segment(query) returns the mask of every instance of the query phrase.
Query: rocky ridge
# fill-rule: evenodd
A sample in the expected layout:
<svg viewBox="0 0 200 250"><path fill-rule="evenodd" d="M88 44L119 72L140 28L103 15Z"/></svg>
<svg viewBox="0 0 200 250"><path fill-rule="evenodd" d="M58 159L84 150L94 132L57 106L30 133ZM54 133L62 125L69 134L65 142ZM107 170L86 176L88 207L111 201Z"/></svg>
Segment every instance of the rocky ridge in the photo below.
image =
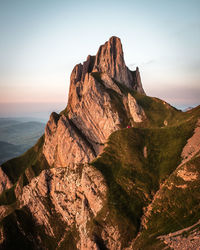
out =
<svg viewBox="0 0 200 250"><path fill-rule="evenodd" d="M135 91L144 94L138 68L133 72L128 69L125 64L121 42L119 38L115 37L111 37L108 42L101 46L96 56L88 56L87 60L82 64L76 65L71 73L68 105L64 114L60 115L53 113L50 118L45 130L45 142L43 152L50 166L60 167L61 166L67 166L70 162L79 163L90 162L101 152L104 144L111 133L134 122L142 122L145 118L145 114L143 110L137 103L133 96L129 93L128 98L120 91L117 82L121 82L125 86L130 88ZM130 113L130 119L123 118L126 113ZM115 111L113 108L115 105Z"/></svg>
<svg viewBox="0 0 200 250"><path fill-rule="evenodd" d="M65 230L60 234L58 245L62 245L62 242L67 235L68 231L72 230L75 226L79 232L79 236L80 238L77 244L78 248L85 249L89 248L92 249L99 249L89 233L87 227L87 223L95 217L102 208L105 202L107 190L104 180L100 172L88 165L72 165L67 168L53 168L49 170L45 170L37 177L32 180L29 185L25 186L19 200L20 202L20 207L26 206L33 216L36 223L44 227L46 234L52 237L59 236L56 227L52 226L52 221L50 217L57 219L57 223L63 223ZM44 204L48 202L51 209L47 209L48 207Z"/></svg>
<svg viewBox="0 0 200 250"><path fill-rule="evenodd" d="M58 114L53 111L45 129L45 134L34 147L21 156L2 165L0 169L1 178L0 213L0 244L2 249L136 249L163 249L167 246L176 249L184 249L184 244L192 249L198 248L199 223L199 182L200 178L199 131L200 107L184 113L177 110L165 102L158 99L146 96L143 90L138 68L133 73L125 65L120 38L113 37L98 49L97 56L88 56L86 62L76 65L71 74L68 104L65 110Z"/></svg>

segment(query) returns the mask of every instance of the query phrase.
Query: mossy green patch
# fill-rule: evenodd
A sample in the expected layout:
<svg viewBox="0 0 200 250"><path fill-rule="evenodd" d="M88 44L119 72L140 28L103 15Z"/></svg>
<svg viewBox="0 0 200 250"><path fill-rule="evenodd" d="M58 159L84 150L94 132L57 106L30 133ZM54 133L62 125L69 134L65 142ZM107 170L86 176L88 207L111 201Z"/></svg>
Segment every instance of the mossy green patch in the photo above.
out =
<svg viewBox="0 0 200 250"><path fill-rule="evenodd" d="M134 128L124 129L114 132L109 138L107 146L101 156L92 162L92 165L96 167L105 177L108 187L108 203L111 218L114 224L120 225L119 229L126 241L127 242L138 233L140 226L140 220L143 213L143 208L149 204L153 196L163 182L176 168L181 161L181 152L189 137L191 137L196 123L196 119L190 119L185 122L181 122L176 126L170 126L159 128ZM146 146L146 156L144 153L144 149ZM120 223L120 221L126 221L126 223Z"/></svg>

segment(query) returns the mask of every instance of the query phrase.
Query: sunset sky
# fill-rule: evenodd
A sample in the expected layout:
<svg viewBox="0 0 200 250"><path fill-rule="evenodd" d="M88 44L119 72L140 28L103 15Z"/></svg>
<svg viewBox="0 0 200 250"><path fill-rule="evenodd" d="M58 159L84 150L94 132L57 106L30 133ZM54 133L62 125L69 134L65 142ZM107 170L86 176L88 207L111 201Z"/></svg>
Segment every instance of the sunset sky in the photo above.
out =
<svg viewBox="0 0 200 250"><path fill-rule="evenodd" d="M0 115L20 115L32 112L50 112L50 109L60 110L66 106L70 75L74 65L84 61L88 54L95 55L100 45L104 43L113 35L120 37L122 42L126 64L131 70L138 66L140 70L144 89L148 95L158 97L177 107L194 106L200 104L200 0L142 0L106 1L60 0L54 1L48 0L0 0L0 110Z"/></svg>

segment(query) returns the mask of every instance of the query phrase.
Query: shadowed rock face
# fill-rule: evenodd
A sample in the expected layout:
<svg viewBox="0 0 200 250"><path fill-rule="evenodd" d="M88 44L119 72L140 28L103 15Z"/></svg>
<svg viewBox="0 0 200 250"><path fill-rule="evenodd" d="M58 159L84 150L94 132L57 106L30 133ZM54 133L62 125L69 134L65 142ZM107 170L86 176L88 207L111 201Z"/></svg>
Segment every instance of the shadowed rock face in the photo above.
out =
<svg viewBox="0 0 200 250"><path fill-rule="evenodd" d="M125 64L124 58L121 41L118 37L114 36L110 38L108 42L101 46L100 47L96 56L94 68L94 71L103 72L107 74L112 78L119 82L124 84L128 87L133 89L142 94L146 94L145 93L142 87L139 70L137 67L136 71L130 71L126 65Z"/></svg>
<svg viewBox="0 0 200 250"><path fill-rule="evenodd" d="M11 182L7 176L0 167L0 194L5 190L10 188L12 187L12 183Z"/></svg>
<svg viewBox="0 0 200 250"><path fill-rule="evenodd" d="M45 142L43 150L45 156L49 164L56 167L67 166L70 162L79 163L89 162L99 155L102 150L103 145L111 133L120 128L125 127L125 119L126 113L130 114L134 122L141 122L146 118L143 110L136 102L133 96L126 97L120 90L118 83L138 92L144 94L138 68L133 72L128 69L125 64L121 42L119 38L115 37L111 37L104 45L100 46L96 56L88 56L86 61L82 64L77 64L71 73L68 103L65 114L61 116L55 114L51 116L45 131Z"/></svg>

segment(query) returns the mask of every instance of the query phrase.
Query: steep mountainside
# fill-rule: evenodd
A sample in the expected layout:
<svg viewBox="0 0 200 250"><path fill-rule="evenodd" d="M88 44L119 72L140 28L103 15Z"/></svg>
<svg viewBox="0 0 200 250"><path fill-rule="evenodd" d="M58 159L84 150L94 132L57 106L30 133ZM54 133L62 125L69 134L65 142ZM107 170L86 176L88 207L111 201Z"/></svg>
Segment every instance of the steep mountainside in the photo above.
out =
<svg viewBox="0 0 200 250"><path fill-rule="evenodd" d="M108 42L101 46L96 56L89 56L83 64L76 65L71 74L69 97L67 107L60 114L52 113L45 129L45 133L35 145L23 155L4 163L0 169L1 180L0 187L0 243L2 249L163 249L168 246L177 249L195 249L199 248L200 211L199 207L200 161L200 107L184 112L177 110L162 100L146 96L142 86L139 70L131 71L125 65L120 38L111 37Z"/></svg>

